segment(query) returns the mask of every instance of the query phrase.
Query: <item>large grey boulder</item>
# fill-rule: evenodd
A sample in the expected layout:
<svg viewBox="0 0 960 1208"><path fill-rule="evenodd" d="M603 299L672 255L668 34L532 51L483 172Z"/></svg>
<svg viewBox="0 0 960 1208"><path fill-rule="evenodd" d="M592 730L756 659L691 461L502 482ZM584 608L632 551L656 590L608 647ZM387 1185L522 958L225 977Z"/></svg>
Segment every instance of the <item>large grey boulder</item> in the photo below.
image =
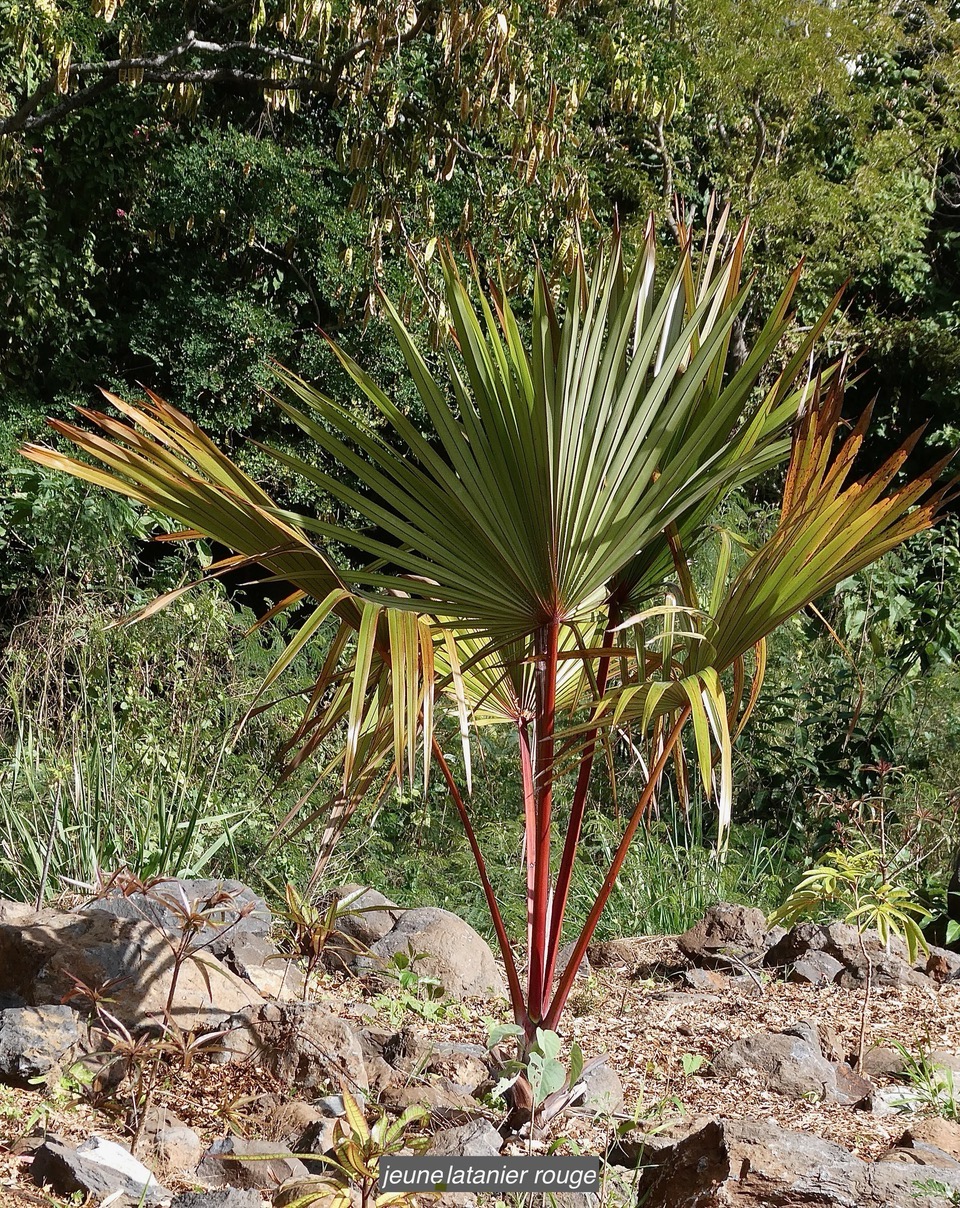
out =
<svg viewBox="0 0 960 1208"><path fill-rule="evenodd" d="M800 923L795 926L776 944L766 951L764 965L789 969L800 963L809 964L815 953L824 953L843 966L833 979L844 988L859 987L866 981L869 967L861 944L861 936L856 927L838 921L827 924ZM875 984L930 986L929 980L923 972L910 966L905 957L906 949L892 941L889 950L880 942L876 932L868 931L862 937L863 944L872 963L872 977Z"/></svg>
<svg viewBox="0 0 960 1208"><path fill-rule="evenodd" d="M230 1018L225 1025L229 1032L220 1042L216 1061L250 1060L262 1066L285 1085L299 1089L339 1091L342 1082L352 1092L367 1090L368 1082L360 1040L344 1020L327 1012L318 1003L267 1003L245 1009Z"/></svg>
<svg viewBox="0 0 960 1208"><path fill-rule="evenodd" d="M50 1186L58 1195L71 1196L77 1193L94 1198L98 1202L108 1196L119 1194L125 1201L147 1206L170 1203L173 1194L158 1183L152 1173L117 1143L92 1137L75 1148L52 1136L38 1149L31 1164L31 1175L38 1186Z"/></svg>
<svg viewBox="0 0 960 1208"><path fill-rule="evenodd" d="M846 1066L830 1062L823 1054L816 1025L803 1021L777 1033L764 1033L740 1039L715 1055L711 1063L713 1072L720 1076L731 1078L741 1075L744 1070L759 1071L769 1089L788 1097L797 1098L812 1096L819 1100L849 1104L860 1101L872 1091L872 1084L861 1078Z"/></svg>
<svg viewBox="0 0 960 1208"><path fill-rule="evenodd" d="M125 894L118 888L84 906L86 912L108 912L120 918L150 922L177 940L182 935L184 921L191 915L201 915L207 923L192 942L220 960L239 976L247 976L250 970L262 967L279 953L271 938L273 917L265 901L239 880L168 878L152 886L147 894L138 892Z"/></svg>
<svg viewBox="0 0 960 1208"><path fill-rule="evenodd" d="M436 907L425 907L405 911L390 932L370 947L371 956L357 958L357 970L380 971L391 957L398 954L419 954L415 966L417 971L439 979L447 995L456 999L476 997L506 997L506 988L489 945L475 930L453 913Z"/></svg>
<svg viewBox="0 0 960 1208"><path fill-rule="evenodd" d="M137 1031L163 1022L176 967L172 941L150 922L119 918L108 912L72 914L48 910L20 914L15 920L0 919L0 995L15 994L30 1006L56 1004L71 996L79 1008L84 999L76 996L78 981L93 989L108 987L111 1011L128 1027ZM217 958L205 951L187 958L178 970L171 1010L173 1021L186 1031L203 1031L219 1024L225 1017L262 1000L253 988L227 969Z"/></svg>
<svg viewBox="0 0 960 1208"><path fill-rule="evenodd" d="M915 1167L895 1162L866 1163L841 1147L811 1134L784 1130L772 1122L751 1120L712 1121L671 1145L650 1153L639 1179L638 1202L665 1208L942 1208L953 1192L960 1193L960 1167L925 1167L921 1174ZM946 1190L931 1190L931 1181Z"/></svg>
<svg viewBox="0 0 960 1208"><path fill-rule="evenodd" d="M0 1010L0 1081L25 1087L36 1079L55 1075L71 1057L79 1051L86 1028L80 1029L77 1015L68 1005L49 1005L17 1007Z"/></svg>

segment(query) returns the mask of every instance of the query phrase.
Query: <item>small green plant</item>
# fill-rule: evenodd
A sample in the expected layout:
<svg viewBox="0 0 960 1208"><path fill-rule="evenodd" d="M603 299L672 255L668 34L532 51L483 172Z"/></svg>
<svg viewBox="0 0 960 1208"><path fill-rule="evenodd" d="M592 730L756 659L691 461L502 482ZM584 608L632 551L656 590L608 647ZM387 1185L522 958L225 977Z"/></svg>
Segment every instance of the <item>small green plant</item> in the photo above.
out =
<svg viewBox="0 0 960 1208"><path fill-rule="evenodd" d="M450 1018L463 1013L462 1006L448 999L445 994L445 989L440 979L419 971L415 965L427 955L410 950L406 953L398 952L391 956L384 969L384 974L396 983L397 990L394 994L382 993L372 1001L377 1008L385 1012L392 1026L400 1026L408 1012L426 1021Z"/></svg>
<svg viewBox="0 0 960 1208"><path fill-rule="evenodd" d="M0 1121L16 1121L21 1119L24 1114L17 1100L16 1092L11 1088L6 1086L0 1086Z"/></svg>
<svg viewBox="0 0 960 1208"><path fill-rule="evenodd" d="M602 1056L585 1061L580 1047L575 1041L570 1047L566 1066L560 1058L562 1040L555 1032L545 1029L537 1029L532 1046L528 1047L525 1060L507 1060L501 1067L502 1075L492 1092L493 1097L504 1098L507 1091L511 1091L511 1101L515 1113L529 1115L530 1139L583 1093L582 1076L606 1060ZM519 1025L497 1024L488 1031L488 1047L492 1049L508 1037L522 1038L523 1032Z"/></svg>
<svg viewBox="0 0 960 1208"><path fill-rule="evenodd" d="M595 974L591 972L575 987L568 999L568 1008L574 1016L602 1015L607 991Z"/></svg>
<svg viewBox="0 0 960 1208"><path fill-rule="evenodd" d="M341 898L335 893L329 901L315 902L288 882L283 895L287 906L283 914L291 928L294 954L305 964L304 995L306 999L310 980L322 961L324 952L334 938L336 947L358 955L369 951L365 945L340 929L338 924L345 918L381 910L380 906L355 906L366 890L360 888Z"/></svg>
<svg viewBox="0 0 960 1208"><path fill-rule="evenodd" d="M283 917L290 924L294 954L304 963L303 997L306 1001L311 980L321 963L324 951L336 929L339 902L336 898L326 907L319 906L305 896L290 882L285 885L284 896L286 907Z"/></svg>
<svg viewBox="0 0 960 1208"><path fill-rule="evenodd" d="M656 1136L684 1117L685 1110L680 1096L671 1089L671 1082L668 1076L667 1087L655 1098L647 1099L645 1085L641 1087L629 1117L617 1122L612 1134L615 1139L626 1137L638 1130L649 1136ZM657 1074L658 1069L653 1063L649 1063L646 1068L645 1075Z"/></svg>
<svg viewBox="0 0 960 1208"><path fill-rule="evenodd" d="M868 847L856 852L830 851L821 863L808 871L781 907L770 916L770 923L791 925L803 916L819 914L835 906L844 912L844 921L856 926L867 972L862 1010L857 1064L862 1066L873 976L873 962L866 944L865 933L872 928L876 929L881 942L889 948L891 938L897 937L906 944L910 960L915 961L919 949L930 950L919 923L931 917L927 910L912 899L910 891L898 878L897 869L886 857L882 849Z"/></svg>
<svg viewBox="0 0 960 1208"><path fill-rule="evenodd" d="M931 1178L913 1182L913 1198L919 1199L928 1196L944 1196L944 1208L960 1208L960 1191L957 1190L938 1180Z"/></svg>
<svg viewBox="0 0 960 1208"><path fill-rule="evenodd" d="M74 1063L59 1075L49 1088L47 1094L33 1109L23 1128L24 1135L29 1135L39 1124L45 1131L49 1119L58 1113L71 1110L80 1104L88 1094L95 1077L94 1072L81 1063ZM47 1082L45 1076L29 1080L31 1085L42 1086Z"/></svg>
<svg viewBox="0 0 960 1208"><path fill-rule="evenodd" d="M953 1121L960 1121L960 1087L955 1087L955 1075L952 1069L933 1060L926 1044L921 1044L915 1053L910 1051L901 1042L893 1041L893 1046L900 1054L903 1060L902 1077L912 1089L912 1102L918 1102L931 1113Z"/></svg>
<svg viewBox="0 0 960 1208"><path fill-rule="evenodd" d="M707 1059L704 1055L686 1052L681 1055L681 1061L683 1072L685 1077L690 1077L699 1071L702 1066L706 1063Z"/></svg>
<svg viewBox="0 0 960 1208"><path fill-rule="evenodd" d="M354 1096L341 1083L341 1091L345 1115L336 1121L332 1149L326 1156L299 1154L294 1156L325 1164L331 1172L302 1182L303 1194L286 1203L286 1208L309 1208L314 1204L329 1208L385 1208L403 1208L415 1202L409 1192L378 1192L379 1159L419 1145L418 1139L406 1136L411 1126L429 1115L425 1108L410 1105L393 1123L386 1114L381 1114L371 1126ZM270 1161L281 1154L256 1155L251 1160Z"/></svg>
<svg viewBox="0 0 960 1208"><path fill-rule="evenodd" d="M568 1070L559 1059L561 1044L560 1037L554 1032L538 1028L535 1039L535 1044L528 1055L526 1068L533 1098L534 1117L544 1109L547 1099L566 1088L572 1088L579 1079L583 1069L583 1055L579 1045L575 1043L571 1045Z"/></svg>

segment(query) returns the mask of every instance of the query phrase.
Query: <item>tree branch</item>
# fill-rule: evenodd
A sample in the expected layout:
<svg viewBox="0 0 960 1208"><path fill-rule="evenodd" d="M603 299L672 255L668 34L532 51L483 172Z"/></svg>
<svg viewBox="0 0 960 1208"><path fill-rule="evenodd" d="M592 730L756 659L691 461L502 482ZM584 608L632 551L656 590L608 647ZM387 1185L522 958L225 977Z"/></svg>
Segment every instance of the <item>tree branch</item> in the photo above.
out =
<svg viewBox="0 0 960 1208"><path fill-rule="evenodd" d="M668 222L675 236L679 237L679 228L673 212L674 190L674 163L665 139L665 122L662 113L657 121L655 128L657 137L656 149L662 160L663 198Z"/></svg>
<svg viewBox="0 0 960 1208"><path fill-rule="evenodd" d="M41 106L56 91L57 73L53 73L28 96L14 113L0 120L0 135L39 130L60 121L69 114L91 103L108 90L119 85L124 74L138 71L146 82L166 85L187 83L200 84L222 83L280 91L302 90L332 97L336 95L347 67L366 52L376 47L376 38L365 37L345 48L331 60L326 61L273 46L265 46L247 41L214 42L199 38L192 29L181 42L155 55L122 57L104 61L73 64L69 69L69 80L72 85L88 79L93 81L75 92L63 95L50 107L40 111ZM286 64L299 70L288 79L276 79L249 65L197 67L176 64L188 53L215 59L234 55ZM390 41L391 45L404 46L419 36L437 11L436 0L430 0L422 6L411 27Z"/></svg>
<svg viewBox="0 0 960 1208"><path fill-rule="evenodd" d="M755 131L755 153L744 182L744 192L748 203L752 203L755 177L762 163L767 147L767 128L760 107L760 98L758 93L754 98L750 111Z"/></svg>
<svg viewBox="0 0 960 1208"><path fill-rule="evenodd" d="M0 136L17 132L36 131L61 120L70 113L87 105L114 86L117 81L106 79L102 79L80 91L63 97L56 105L35 116L24 115L24 110L28 109L28 102L11 117L0 121ZM52 84L49 88L45 88L44 95L49 95L53 90Z"/></svg>
<svg viewBox="0 0 960 1208"><path fill-rule="evenodd" d="M121 71L136 69L158 69L189 51L195 42L195 35L191 30L184 40L169 50L152 57L119 59L98 64L74 64L69 69L70 82L98 73L101 79L75 93L64 95L53 107L39 114L35 112L44 98L54 93L57 77L55 72L39 86L14 114L0 121L0 136L15 132L41 129L89 103L118 83Z"/></svg>
<svg viewBox="0 0 960 1208"><path fill-rule="evenodd" d="M357 57L375 45L373 38L365 38L345 50L332 61L330 68L330 84L335 92L344 69ZM424 3L413 25L396 39L397 46L401 47L410 43L423 31L428 21L437 11L436 0Z"/></svg>

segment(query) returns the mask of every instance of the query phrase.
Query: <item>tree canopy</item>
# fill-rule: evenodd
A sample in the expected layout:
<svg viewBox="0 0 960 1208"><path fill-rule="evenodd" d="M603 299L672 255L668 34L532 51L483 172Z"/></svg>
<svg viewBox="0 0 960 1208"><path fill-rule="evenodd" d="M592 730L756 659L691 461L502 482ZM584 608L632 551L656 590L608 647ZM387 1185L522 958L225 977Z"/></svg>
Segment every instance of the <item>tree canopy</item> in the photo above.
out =
<svg viewBox="0 0 960 1208"><path fill-rule="evenodd" d="M846 0L839 4L694 0L644 3L395 4L291 2L164 5L114 0L1 0L0 126L5 218L0 221L0 274L7 288L2 385L31 413L37 394L72 399L98 381L145 381L180 399L199 398L215 426L246 425L265 359L274 354L311 372L321 354L317 326L382 346L373 285L386 284L410 318L428 318L407 260L410 248L424 259L444 239L501 268L509 284L530 271L534 259L569 269L578 228L587 241L617 213L628 243L638 243L651 208L669 237L675 194L700 222L712 192L754 223L748 262L761 272L758 301L771 301L783 266L808 258L798 304L809 319L848 277L852 283L841 339L853 349L869 343L893 407L937 411L945 424L955 402L958 169L960 114L960 22L945 3Z"/></svg>

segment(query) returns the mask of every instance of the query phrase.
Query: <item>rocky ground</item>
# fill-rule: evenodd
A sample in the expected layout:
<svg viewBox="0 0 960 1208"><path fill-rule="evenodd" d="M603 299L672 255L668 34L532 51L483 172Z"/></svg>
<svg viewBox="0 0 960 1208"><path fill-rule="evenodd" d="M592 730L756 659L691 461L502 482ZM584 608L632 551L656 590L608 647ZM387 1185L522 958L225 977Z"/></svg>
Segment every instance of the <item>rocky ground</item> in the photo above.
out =
<svg viewBox="0 0 960 1208"><path fill-rule="evenodd" d="M911 965L904 951L868 948L875 972L863 1065L857 1063L865 968L857 934L840 924L769 933L760 912L720 905L683 937L649 937L595 945L579 976L561 1030L589 1056L605 1055L548 1123L532 1129L522 1082L499 1100L491 1096L506 1049L488 1049L488 1024L507 1019L500 973L487 945L460 920L442 910L401 910L371 891L324 944L304 1002L302 966L276 949L278 937L309 950L311 928L278 926L261 900L241 886L194 882L117 886L100 901L38 915L19 903L0 903L0 1204L138 1203L190 1208L286 1208L318 1193L319 1157L342 1154L346 1087L362 1104L368 1122L421 1106L426 1114L407 1123L397 1145L450 1154L586 1153L605 1156L603 1203L708 1208L714 1205L868 1205L922 1208L960 1203L960 1123L960 1087L953 1098L952 1069L960 1070L960 957L938 950ZM412 977L401 977L408 952L420 953ZM568 1197L569 1208L589 1208L598 1198Z"/></svg>

